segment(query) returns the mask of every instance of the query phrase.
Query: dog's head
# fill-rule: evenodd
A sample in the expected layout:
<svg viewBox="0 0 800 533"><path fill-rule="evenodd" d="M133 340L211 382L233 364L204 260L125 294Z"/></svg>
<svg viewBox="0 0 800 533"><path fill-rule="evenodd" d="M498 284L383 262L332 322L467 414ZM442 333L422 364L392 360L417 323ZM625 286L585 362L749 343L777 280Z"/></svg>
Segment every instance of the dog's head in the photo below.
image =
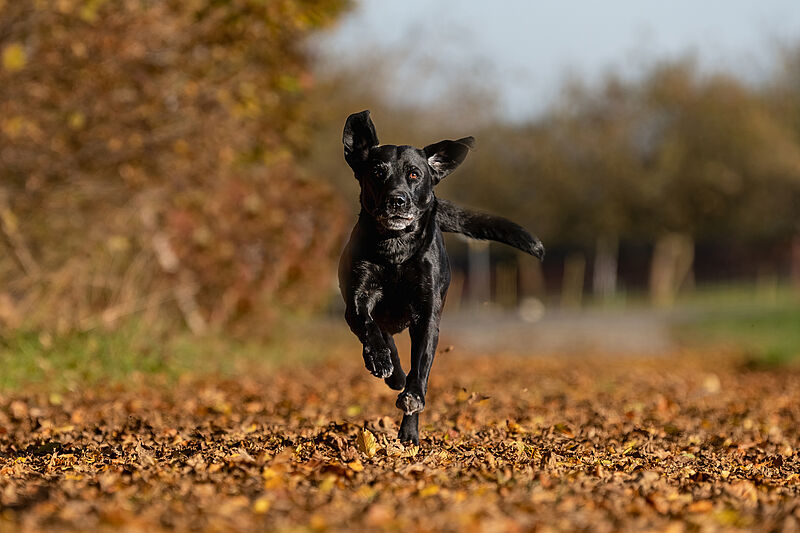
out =
<svg viewBox="0 0 800 533"><path fill-rule="evenodd" d="M369 110L349 115L344 128L343 139L345 158L361 185L361 203L364 210L385 228L391 230L403 230L423 215L430 207L433 201L433 187L462 163L475 142L472 136L453 141L444 140L420 149L404 145L379 145L375 127L369 116Z"/></svg>

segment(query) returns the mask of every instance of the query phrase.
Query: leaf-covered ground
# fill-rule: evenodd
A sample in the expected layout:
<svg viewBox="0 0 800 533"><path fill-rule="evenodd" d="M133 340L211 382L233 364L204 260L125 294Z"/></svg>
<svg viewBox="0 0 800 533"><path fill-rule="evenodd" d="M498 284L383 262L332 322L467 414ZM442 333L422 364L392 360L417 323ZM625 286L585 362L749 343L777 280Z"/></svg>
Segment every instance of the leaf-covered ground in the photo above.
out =
<svg viewBox="0 0 800 533"><path fill-rule="evenodd" d="M0 531L69 530L138 530L481 531L572 530L595 531L797 530L800 523L800 372L794 369L751 370L726 357L683 354L655 359L471 357L452 352L439 355L426 408L421 419L422 441L418 448L395 442L399 412L393 407L395 394L362 370L359 353L309 366L251 373L240 379L191 378L168 384L141 383L77 390L70 393L16 393L0 396Z"/></svg>

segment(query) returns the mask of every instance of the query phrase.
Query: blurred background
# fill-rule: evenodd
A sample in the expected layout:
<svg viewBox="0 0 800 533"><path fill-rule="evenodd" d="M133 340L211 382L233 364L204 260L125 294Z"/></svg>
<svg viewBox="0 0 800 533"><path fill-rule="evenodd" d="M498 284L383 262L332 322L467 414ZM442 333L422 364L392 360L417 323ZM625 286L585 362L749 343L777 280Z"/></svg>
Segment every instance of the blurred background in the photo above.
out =
<svg viewBox="0 0 800 533"><path fill-rule="evenodd" d="M197 367L209 352L226 362L234 352L283 361L316 355L337 339L355 349L343 320L334 266L358 212L358 187L342 158L341 129L348 114L370 108L382 142L420 145L474 134L479 145L463 166L437 188L437 195L516 220L541 238L549 251L542 264L509 248L447 237L454 273L442 330L443 341L464 349L558 352L662 353L690 346L725 346L757 364L790 361L800 351L800 12L791 0L688 2L524 2L284 0L106 1L102 0L0 1L0 358L5 370L0 387L56 375L83 379L100 367L113 372Z"/></svg>

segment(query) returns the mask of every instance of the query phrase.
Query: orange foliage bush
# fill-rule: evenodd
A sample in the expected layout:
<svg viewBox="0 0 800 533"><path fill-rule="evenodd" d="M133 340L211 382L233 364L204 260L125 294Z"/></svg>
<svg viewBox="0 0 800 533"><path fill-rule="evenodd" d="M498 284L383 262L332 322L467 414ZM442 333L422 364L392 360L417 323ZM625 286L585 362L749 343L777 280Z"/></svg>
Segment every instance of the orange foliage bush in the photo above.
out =
<svg viewBox="0 0 800 533"><path fill-rule="evenodd" d="M304 36L334 19L346 6L344 0L211 1L63 0L52 2L0 2L0 282L0 326L55 326L59 329L111 326L134 314L157 320L181 316L195 332L231 324L247 332L280 309L316 304L326 288L343 231L342 207L330 189L298 168L297 161L314 124L303 95L312 82L302 44Z"/></svg>

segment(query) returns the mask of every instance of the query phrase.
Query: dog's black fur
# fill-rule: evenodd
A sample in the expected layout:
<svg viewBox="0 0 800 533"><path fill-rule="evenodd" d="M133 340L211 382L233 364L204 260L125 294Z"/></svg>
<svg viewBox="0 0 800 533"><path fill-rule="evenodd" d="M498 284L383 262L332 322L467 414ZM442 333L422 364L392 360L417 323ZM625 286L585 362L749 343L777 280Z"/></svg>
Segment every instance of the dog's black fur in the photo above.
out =
<svg viewBox="0 0 800 533"><path fill-rule="evenodd" d="M348 116L344 129L343 138L345 158L360 183L361 212L339 263L340 289L346 305L345 320L363 345L363 357L368 370L394 390L401 390L395 405L404 412L398 439L418 444L418 415L424 409L429 375L438 343L439 324L450 280L450 269L441 231L455 232L479 239L488 239L506 243L541 259L545 254L541 242L515 223L500 217L470 211L434 196L433 187L465 160L475 141L472 137L438 142L420 149L409 146L380 145L368 110ZM404 373L392 336L408 327L411 339L411 366L408 375Z"/></svg>

